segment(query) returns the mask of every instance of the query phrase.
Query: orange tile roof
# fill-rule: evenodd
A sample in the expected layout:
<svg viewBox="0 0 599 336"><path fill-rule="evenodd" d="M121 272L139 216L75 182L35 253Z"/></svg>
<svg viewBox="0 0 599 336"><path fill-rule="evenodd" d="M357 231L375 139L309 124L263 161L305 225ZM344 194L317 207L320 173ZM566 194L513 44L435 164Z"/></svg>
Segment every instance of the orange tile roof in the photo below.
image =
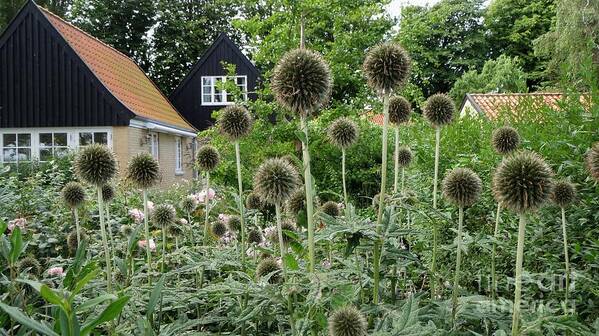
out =
<svg viewBox="0 0 599 336"><path fill-rule="evenodd" d="M369 120L373 123L382 127L383 125L384 127L384 116L381 112L380 114L376 114L369 117Z"/></svg>
<svg viewBox="0 0 599 336"><path fill-rule="evenodd" d="M167 99L135 62L125 55L78 28L68 23L58 16L48 11L42 7L38 6L53 25L109 91L137 116L187 130L195 130L176 110Z"/></svg>
<svg viewBox="0 0 599 336"><path fill-rule="evenodd" d="M523 100L528 99L534 106L538 108L546 106L553 109L559 108L558 102L563 98L563 93L510 93L500 94L494 93L492 94L468 94L466 98L470 100L478 111L478 112L483 113L490 119L495 119L502 110L514 111Z"/></svg>

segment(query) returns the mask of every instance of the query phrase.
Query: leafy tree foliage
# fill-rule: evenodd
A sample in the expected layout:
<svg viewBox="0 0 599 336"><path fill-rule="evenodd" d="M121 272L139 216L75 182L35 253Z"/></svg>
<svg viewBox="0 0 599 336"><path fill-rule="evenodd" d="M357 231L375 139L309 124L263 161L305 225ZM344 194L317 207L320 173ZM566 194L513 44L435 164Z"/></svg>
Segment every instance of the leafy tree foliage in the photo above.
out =
<svg viewBox="0 0 599 336"><path fill-rule="evenodd" d="M409 6L403 9L400 24L400 29L397 39L409 52L413 60L412 76L411 81L422 89L424 96L429 96L435 93L448 92L454 83L462 74L470 69L482 66L487 56L487 44L485 40L485 29L481 19L484 9L482 0L443 0L431 7Z"/></svg>
<svg viewBox="0 0 599 336"><path fill-rule="evenodd" d="M155 23L156 7L153 0L139 0L135 1L123 0L113 0L109 1L99 0L75 0L73 5L72 14L73 22L87 32L105 42L134 59L145 70L149 69L150 63L148 32Z"/></svg>
<svg viewBox="0 0 599 336"><path fill-rule="evenodd" d="M26 1L24 0L2 0L0 3L0 32L4 30L4 29L16 14ZM53 12L61 16L65 15L70 5L72 4L73 0L40 0L36 2L37 4L48 9Z"/></svg>
<svg viewBox="0 0 599 336"><path fill-rule="evenodd" d="M522 61L523 70L530 74L530 84L535 85L539 83L547 60L534 53L532 41L549 31L552 20L555 15L555 0L495 0L490 3L484 18L489 34L488 38L492 55L496 57L502 54L519 57Z"/></svg>
<svg viewBox="0 0 599 336"><path fill-rule="evenodd" d="M486 61L481 71L471 70L463 74L455 83L450 92L451 96L459 106L467 93L493 93L524 92L528 91L526 81L527 75L522 68L520 59L516 57L510 57L502 54L498 59Z"/></svg>

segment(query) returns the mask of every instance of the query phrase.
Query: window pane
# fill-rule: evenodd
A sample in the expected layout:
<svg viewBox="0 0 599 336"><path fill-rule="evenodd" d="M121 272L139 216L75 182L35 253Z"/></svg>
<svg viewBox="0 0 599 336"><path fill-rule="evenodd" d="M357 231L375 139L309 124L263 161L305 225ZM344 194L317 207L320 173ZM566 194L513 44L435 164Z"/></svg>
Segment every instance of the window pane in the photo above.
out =
<svg viewBox="0 0 599 336"><path fill-rule="evenodd" d="M16 155L16 149L4 149L3 151L4 161L7 162L12 162L16 161L17 156Z"/></svg>
<svg viewBox="0 0 599 336"><path fill-rule="evenodd" d="M92 133L88 133L87 132L83 133L79 133L79 145L82 146L86 146L92 144Z"/></svg>
<svg viewBox="0 0 599 336"><path fill-rule="evenodd" d="M39 136L39 143L40 147L51 147L53 142L52 139L52 133L40 133Z"/></svg>
<svg viewBox="0 0 599 336"><path fill-rule="evenodd" d="M203 89L203 93L206 94L211 94L211 87L209 86L204 86Z"/></svg>
<svg viewBox="0 0 599 336"><path fill-rule="evenodd" d="M210 86L211 84L211 77L204 77L202 78L203 84L203 85Z"/></svg>
<svg viewBox="0 0 599 336"><path fill-rule="evenodd" d="M233 94L229 93L227 93L226 98L226 102L234 102L234 99Z"/></svg>
<svg viewBox="0 0 599 336"><path fill-rule="evenodd" d="M206 102L212 102L212 96L210 95L203 95L203 101Z"/></svg>
<svg viewBox="0 0 599 336"><path fill-rule="evenodd" d="M94 134L94 143L107 145L108 143L108 137L106 132L97 132L95 133Z"/></svg>
<svg viewBox="0 0 599 336"><path fill-rule="evenodd" d="M48 148L44 148L46 149L40 149L40 161L47 161L52 159L52 149Z"/></svg>
<svg viewBox="0 0 599 336"><path fill-rule="evenodd" d="M55 148L54 151L54 156L57 158L61 158L66 156L67 154L68 156L69 148L67 147L62 147L60 148Z"/></svg>
<svg viewBox="0 0 599 336"><path fill-rule="evenodd" d="M54 146L67 146L67 133L54 133Z"/></svg>
<svg viewBox="0 0 599 336"><path fill-rule="evenodd" d="M31 149L27 148L19 148L18 151L18 161L30 161L31 157Z"/></svg>
<svg viewBox="0 0 599 336"><path fill-rule="evenodd" d="M244 86L245 84L246 78L244 77L237 77L236 80L238 85L240 86Z"/></svg>
<svg viewBox="0 0 599 336"><path fill-rule="evenodd" d="M29 134L18 134L18 146L21 147L30 147L31 145L31 135Z"/></svg>
<svg viewBox="0 0 599 336"><path fill-rule="evenodd" d="M3 146L6 147L15 147L16 145L16 134L4 134L3 137Z"/></svg>

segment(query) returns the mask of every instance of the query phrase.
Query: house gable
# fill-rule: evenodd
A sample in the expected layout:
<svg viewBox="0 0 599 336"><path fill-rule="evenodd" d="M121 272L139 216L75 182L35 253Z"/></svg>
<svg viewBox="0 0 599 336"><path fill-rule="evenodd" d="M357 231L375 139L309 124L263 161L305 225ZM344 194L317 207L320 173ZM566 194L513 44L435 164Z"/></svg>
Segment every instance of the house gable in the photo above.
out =
<svg viewBox="0 0 599 336"><path fill-rule="evenodd" d="M32 1L28 1L0 37L0 128L51 127L112 126L125 126L135 115L109 92Z"/></svg>
<svg viewBox="0 0 599 336"><path fill-rule="evenodd" d="M215 41L192 68L188 74L169 97L172 103L195 128L202 130L207 128L213 125L214 121L211 117L212 112L226 106L226 104L214 104L208 105L202 103L202 76L224 76L228 73L223 69L222 62L233 64L236 66L237 75L242 76L246 76L246 82L248 94L248 99L256 99L255 89L260 78L260 74L258 70L232 41L223 33Z"/></svg>

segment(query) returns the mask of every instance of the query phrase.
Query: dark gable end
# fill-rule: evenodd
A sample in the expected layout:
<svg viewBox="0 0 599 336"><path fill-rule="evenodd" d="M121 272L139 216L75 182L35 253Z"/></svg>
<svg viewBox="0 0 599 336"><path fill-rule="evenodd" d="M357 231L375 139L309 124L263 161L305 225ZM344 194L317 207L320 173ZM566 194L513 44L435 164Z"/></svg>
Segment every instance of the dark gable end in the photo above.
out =
<svg viewBox="0 0 599 336"><path fill-rule="evenodd" d="M0 128L51 127L110 126L129 126L129 120L135 116L107 90L32 1L28 1L0 37Z"/></svg>
<svg viewBox="0 0 599 336"><path fill-rule="evenodd" d="M201 80L202 76L222 76L226 75L226 71L222 66L222 61L236 65L237 75L247 75L248 99L256 99L255 91L260 77L260 72L231 40L223 32L206 51L179 85L169 96L171 102L175 107L196 129L201 130L208 128L214 124L214 120L210 117L213 111L223 108L225 106L202 106L202 84Z"/></svg>

